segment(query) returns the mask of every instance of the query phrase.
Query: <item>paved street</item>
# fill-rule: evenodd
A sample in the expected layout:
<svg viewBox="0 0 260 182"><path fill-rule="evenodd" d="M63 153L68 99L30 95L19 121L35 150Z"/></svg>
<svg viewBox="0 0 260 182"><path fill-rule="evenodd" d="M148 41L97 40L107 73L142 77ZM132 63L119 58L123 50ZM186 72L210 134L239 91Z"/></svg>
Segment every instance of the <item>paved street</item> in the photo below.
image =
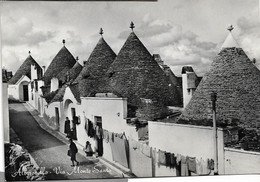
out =
<svg viewBox="0 0 260 182"><path fill-rule="evenodd" d="M40 167L47 172L47 179L78 179L101 178L110 178L119 177L121 176L108 167L101 163L100 163L98 159L88 159L84 156L78 153L77 158L80 163L79 167L71 167L71 163L70 159L67 155L68 146L41 128L22 103L9 103L10 117L10 126L16 133L23 143L24 146L32 156Z"/></svg>

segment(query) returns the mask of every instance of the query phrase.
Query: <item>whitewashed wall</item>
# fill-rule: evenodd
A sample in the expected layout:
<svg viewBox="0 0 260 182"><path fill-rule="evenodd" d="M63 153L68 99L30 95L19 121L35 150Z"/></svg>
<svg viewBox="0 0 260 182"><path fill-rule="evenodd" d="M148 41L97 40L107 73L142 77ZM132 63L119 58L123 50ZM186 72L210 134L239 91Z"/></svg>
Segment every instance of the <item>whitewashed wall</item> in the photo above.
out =
<svg viewBox="0 0 260 182"><path fill-rule="evenodd" d="M31 80L37 79L37 70L36 65L31 64Z"/></svg>
<svg viewBox="0 0 260 182"><path fill-rule="evenodd" d="M9 84L8 87L8 98L11 99L23 101L23 90L22 85L24 84L28 84L29 81L30 83L30 79L26 76L22 76L17 82L16 84ZM28 93L30 93L29 86L28 88Z"/></svg>
<svg viewBox="0 0 260 182"><path fill-rule="evenodd" d="M40 116L43 116L44 108L44 102L45 100L41 97L43 94L41 88L43 85L44 87L44 82L41 80L36 81L38 82L38 92L36 97L37 97L38 102L37 109L39 113Z"/></svg>
<svg viewBox="0 0 260 182"><path fill-rule="evenodd" d="M14 100L19 100L19 85L8 85L8 98Z"/></svg>
<svg viewBox="0 0 260 182"><path fill-rule="evenodd" d="M67 117L71 120L72 120L71 109L71 108L75 108L77 117L80 113L81 110L79 109L80 103L78 103L74 96L69 87L66 87L66 89L64 95L62 104L63 110L61 117L61 123L60 132L64 133L65 118ZM79 125L78 124L77 127L77 131L79 127ZM72 122L71 125L72 127Z"/></svg>
<svg viewBox="0 0 260 182"><path fill-rule="evenodd" d="M193 80L189 79L187 73L183 73L185 74L182 74L182 79L183 95L183 107L185 108L191 99L194 93L194 89L190 89L190 92L188 92L189 85L189 81L190 82L194 81L195 84L195 80ZM188 72L191 74L194 72Z"/></svg>
<svg viewBox="0 0 260 182"><path fill-rule="evenodd" d="M36 106L35 99L36 99L35 95L36 97L35 92L35 88L33 89L31 89L31 81L28 86L29 98L28 103L36 109L37 109ZM33 94L33 99L32 97Z"/></svg>
<svg viewBox="0 0 260 182"><path fill-rule="evenodd" d="M56 122L55 113L55 108L57 107L59 110L60 122L61 124L61 119L62 109L61 111L62 107L61 108L62 104L61 102L55 102L53 103L52 103L48 105L44 105L44 109L43 118L44 118L46 122L47 121L49 125L56 129L59 129L59 127Z"/></svg>
<svg viewBox="0 0 260 182"><path fill-rule="evenodd" d="M52 78L51 81L51 86L50 91L53 92L51 91L56 91L59 87L59 80L56 78Z"/></svg>
<svg viewBox="0 0 260 182"><path fill-rule="evenodd" d="M20 101L24 101L23 84L24 85L28 85L28 97L30 97L30 89L31 89L29 84L30 80L27 76L23 76L17 83L18 86L19 84L19 99Z"/></svg>
<svg viewBox="0 0 260 182"><path fill-rule="evenodd" d="M201 156L204 160L208 159L214 159L214 150L213 135L213 131L211 127L196 126L190 125L185 125L169 123L155 122L149 121L148 125L149 133L149 145L154 148L177 154L180 154L186 156L201 158ZM223 133L223 129L218 129L218 148L219 170L219 174L224 174L224 150ZM175 171L166 171L170 168L164 169L159 169L162 172L158 172L157 175L166 174L174 172Z"/></svg>
<svg viewBox="0 0 260 182"><path fill-rule="evenodd" d="M65 117L69 117L70 120L72 120L71 115L71 109L72 107L76 109L76 115L80 117L81 122L77 127L77 137L78 139L76 143L78 144L79 150L82 150L88 140L91 143L93 150L96 148L96 141L88 136L85 127L85 118L87 118L94 122L94 117L98 116L102 117L102 127L110 132L121 133L125 132L126 136L138 140L138 132L136 131L134 126L130 126L126 124L127 108L127 100L123 98L94 97L81 97L81 103L78 103L71 91L69 87L67 87L62 102L58 102L52 103L47 106L47 102L43 101L44 109L44 117L49 123L51 125L55 127L55 107L58 107L60 112L60 126L59 131L64 134L64 125ZM110 144L103 141L103 157L108 160L112 161L112 154Z"/></svg>
<svg viewBox="0 0 260 182"><path fill-rule="evenodd" d="M253 152L241 150L233 149L229 148L226 148L224 149L225 153L225 174L259 174L260 172L260 153L258 152Z"/></svg>
<svg viewBox="0 0 260 182"><path fill-rule="evenodd" d="M85 125L84 116L94 122L94 116L102 116L102 127L110 132L121 133L125 132L126 136L130 136L138 141L138 134L135 130L135 127L130 126L126 124L127 108L127 100L122 98L116 98L96 97L81 97L81 104L79 107L80 115L82 123L78 127L78 141L81 145L85 146L86 140L90 141L94 150L96 143L93 139L88 137L84 127ZM110 144L103 141L103 145L104 151L103 157L108 160L112 161L112 156Z"/></svg>

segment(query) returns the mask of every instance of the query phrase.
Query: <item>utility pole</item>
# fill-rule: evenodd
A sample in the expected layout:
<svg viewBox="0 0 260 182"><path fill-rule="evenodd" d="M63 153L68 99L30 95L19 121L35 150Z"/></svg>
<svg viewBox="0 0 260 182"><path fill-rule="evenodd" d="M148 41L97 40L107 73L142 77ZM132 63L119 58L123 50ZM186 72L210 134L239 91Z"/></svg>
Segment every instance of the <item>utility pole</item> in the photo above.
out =
<svg viewBox="0 0 260 182"><path fill-rule="evenodd" d="M218 175L218 142L217 144L218 140L217 132L216 119L216 105L217 95L214 91L213 93L211 93L212 108L213 118L213 135L214 151L214 175Z"/></svg>

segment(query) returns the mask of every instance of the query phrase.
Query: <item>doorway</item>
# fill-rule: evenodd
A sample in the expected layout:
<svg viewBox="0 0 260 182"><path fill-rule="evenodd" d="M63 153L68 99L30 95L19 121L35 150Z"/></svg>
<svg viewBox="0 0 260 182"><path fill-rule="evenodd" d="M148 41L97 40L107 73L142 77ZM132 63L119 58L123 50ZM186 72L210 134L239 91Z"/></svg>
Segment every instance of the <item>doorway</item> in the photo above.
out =
<svg viewBox="0 0 260 182"><path fill-rule="evenodd" d="M97 134L96 137L96 145L98 156L102 156L103 154L103 139L101 135L102 125L102 117L98 116L95 116L95 121L96 125L95 130L100 130L95 132L98 133L100 133L99 137Z"/></svg>
<svg viewBox="0 0 260 182"><path fill-rule="evenodd" d="M55 118L57 129L58 130L59 130L60 122L59 112L59 108L57 107L55 107Z"/></svg>
<svg viewBox="0 0 260 182"><path fill-rule="evenodd" d="M23 85L23 101L28 101L29 100L28 95L28 85Z"/></svg>
<svg viewBox="0 0 260 182"><path fill-rule="evenodd" d="M75 108L71 108L71 113L72 119L76 116L76 112Z"/></svg>
<svg viewBox="0 0 260 182"><path fill-rule="evenodd" d="M78 117L76 115L76 109L75 108L71 108L71 112L72 122L72 139L77 140L77 131Z"/></svg>

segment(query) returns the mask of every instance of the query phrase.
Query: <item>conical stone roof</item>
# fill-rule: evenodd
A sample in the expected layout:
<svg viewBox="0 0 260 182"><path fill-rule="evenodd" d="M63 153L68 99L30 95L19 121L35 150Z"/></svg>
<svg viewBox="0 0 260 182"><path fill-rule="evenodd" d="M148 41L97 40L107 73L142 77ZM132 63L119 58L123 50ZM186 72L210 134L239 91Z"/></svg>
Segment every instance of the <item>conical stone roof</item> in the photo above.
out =
<svg viewBox="0 0 260 182"><path fill-rule="evenodd" d="M233 36L231 32L230 30L230 32L223 44L221 48L224 49L225 48L229 48L233 47L240 48L239 44L238 43Z"/></svg>
<svg viewBox="0 0 260 182"><path fill-rule="evenodd" d="M233 47L226 47L221 50L214 60L209 71L204 76L193 96L180 118L179 123L187 123L197 125L208 125L212 126L211 95L212 92L217 92L217 97L216 105L217 121L218 125L225 123L225 121L234 119L238 121L239 125L249 129L260 127L260 72L256 66L252 62L241 48Z"/></svg>
<svg viewBox="0 0 260 182"><path fill-rule="evenodd" d="M77 77L75 81L78 82L78 88L81 96L93 96L98 92L105 92L106 84L105 77L106 72L110 65L114 60L116 56L114 52L102 37L98 42L84 66L78 77Z"/></svg>
<svg viewBox="0 0 260 182"><path fill-rule="evenodd" d="M153 57L139 39L133 31L127 39L114 62L111 65L108 72L109 76L109 82L110 88L114 94L119 95L117 96L128 98L128 104L137 106L141 105L141 98L148 99L158 102L163 103L163 105L176 105L180 104L180 97L177 96L176 85L170 84L169 80L164 72L160 67Z"/></svg>
<svg viewBox="0 0 260 182"><path fill-rule="evenodd" d="M35 61L31 55L29 55L23 63L16 72L13 77L9 80L9 84L16 84L17 81L24 75L28 76L28 78L31 78L31 65L36 65L38 76L38 77L42 74L42 70L38 63Z"/></svg>
<svg viewBox="0 0 260 182"><path fill-rule="evenodd" d="M80 73L82 71L83 67L79 62L76 62L74 66L71 68L69 72L70 78L72 80L76 79Z"/></svg>
<svg viewBox="0 0 260 182"><path fill-rule="evenodd" d="M67 67L67 68L71 68L75 65L76 61L72 54L69 51L64 45L59 52L57 54L52 61L44 74L44 80L45 86L49 85L51 81L52 78L57 76L62 70Z"/></svg>
<svg viewBox="0 0 260 182"><path fill-rule="evenodd" d="M75 80L81 71L82 71L83 67L79 62L76 62L74 66L72 68L66 67L56 76L58 79L59 80L63 83L61 84L65 84L67 81L67 76L69 76L69 81L71 82Z"/></svg>

